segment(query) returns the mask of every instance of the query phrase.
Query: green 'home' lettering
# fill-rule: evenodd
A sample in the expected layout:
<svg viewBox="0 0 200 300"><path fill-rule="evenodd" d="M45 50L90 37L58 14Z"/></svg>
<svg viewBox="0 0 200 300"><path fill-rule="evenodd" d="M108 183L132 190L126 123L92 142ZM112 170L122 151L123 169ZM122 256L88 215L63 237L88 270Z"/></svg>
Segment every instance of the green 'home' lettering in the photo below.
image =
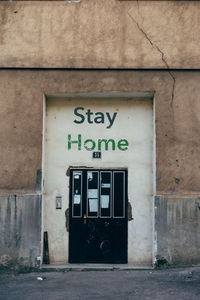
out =
<svg viewBox="0 0 200 300"><path fill-rule="evenodd" d="M85 139L84 145L85 149L89 151L91 151L95 149L96 145L96 143L91 139L87 139L86 141ZM88 146L88 143L90 143L90 146Z"/></svg>
<svg viewBox="0 0 200 300"><path fill-rule="evenodd" d="M115 141L112 139L107 140L105 139L99 139L98 142L98 150L101 151L102 149L102 143L104 143L105 147L105 151L108 151L108 144L111 143L112 143L112 150L115 150Z"/></svg>
<svg viewBox="0 0 200 300"><path fill-rule="evenodd" d="M119 139L118 146L119 150L124 151L126 151L128 148L129 143L128 142L126 139L121 139L120 141Z"/></svg>
<svg viewBox="0 0 200 300"><path fill-rule="evenodd" d="M68 150L72 150L72 146L73 148L73 150L82 150L82 146L83 144L84 149L88 151L92 151L96 149L94 148L98 148L96 150L100 151L105 149L105 151L111 150L114 151L116 150L116 146L117 144L117 148L121 151L125 151L128 150L129 143L126 139L122 139L117 142L113 139L98 139L96 143L93 139L87 139L82 143L82 138L81 134L78 134L77 137L72 139L71 134L68 134L68 140L67 144L68 146Z"/></svg>
<svg viewBox="0 0 200 300"><path fill-rule="evenodd" d="M78 139L76 140L71 140L71 134L68 134L68 150L71 150L71 145L74 144L78 144L78 150L81 150L81 134L78 134Z"/></svg>

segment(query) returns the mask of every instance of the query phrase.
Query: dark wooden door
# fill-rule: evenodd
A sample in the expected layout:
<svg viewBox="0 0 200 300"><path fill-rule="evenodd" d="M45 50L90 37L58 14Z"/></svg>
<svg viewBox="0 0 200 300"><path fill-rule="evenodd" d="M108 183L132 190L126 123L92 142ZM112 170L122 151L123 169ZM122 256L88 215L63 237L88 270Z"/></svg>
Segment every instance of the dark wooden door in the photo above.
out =
<svg viewBox="0 0 200 300"><path fill-rule="evenodd" d="M127 263L127 170L73 169L70 172L70 208L69 231L69 263Z"/></svg>

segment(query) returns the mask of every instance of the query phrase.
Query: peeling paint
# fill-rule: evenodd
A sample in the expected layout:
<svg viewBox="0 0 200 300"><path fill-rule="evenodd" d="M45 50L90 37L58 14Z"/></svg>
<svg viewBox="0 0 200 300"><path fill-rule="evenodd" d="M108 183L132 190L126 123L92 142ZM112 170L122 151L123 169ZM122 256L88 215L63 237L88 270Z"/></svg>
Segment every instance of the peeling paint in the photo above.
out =
<svg viewBox="0 0 200 300"><path fill-rule="evenodd" d="M179 178L174 178L176 184L179 184L180 180Z"/></svg>
<svg viewBox="0 0 200 300"><path fill-rule="evenodd" d="M156 179L157 181L161 180L161 174L162 173L158 172L156 174Z"/></svg>
<svg viewBox="0 0 200 300"><path fill-rule="evenodd" d="M165 260L167 259L158 255L156 257L155 267L158 268L165 268L169 267L169 264L167 260Z"/></svg>
<svg viewBox="0 0 200 300"><path fill-rule="evenodd" d="M132 207L130 202L128 202L128 221L132 221L133 220L132 213Z"/></svg>
<svg viewBox="0 0 200 300"><path fill-rule="evenodd" d="M65 214L66 222L65 223L67 232L69 232L69 208L67 208L66 212L65 210Z"/></svg>
<svg viewBox="0 0 200 300"><path fill-rule="evenodd" d="M37 190L41 190L41 185L42 175L42 171L43 170L39 169L38 168L36 176L36 180L35 189Z"/></svg>

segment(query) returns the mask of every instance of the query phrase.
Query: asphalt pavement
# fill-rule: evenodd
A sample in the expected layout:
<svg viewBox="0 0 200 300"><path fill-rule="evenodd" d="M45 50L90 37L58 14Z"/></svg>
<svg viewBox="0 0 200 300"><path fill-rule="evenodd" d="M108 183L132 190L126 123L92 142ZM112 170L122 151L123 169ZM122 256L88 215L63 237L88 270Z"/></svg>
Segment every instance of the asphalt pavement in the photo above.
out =
<svg viewBox="0 0 200 300"><path fill-rule="evenodd" d="M0 300L42 300L46 299L51 300L79 299L83 300L96 299L134 299L138 299L147 300L145 299L164 300L172 299L181 300L193 300L200 299L200 267L193 267L195 268L152 270L135 270L93 271L44 272L39 273L17 274L0 274Z"/></svg>

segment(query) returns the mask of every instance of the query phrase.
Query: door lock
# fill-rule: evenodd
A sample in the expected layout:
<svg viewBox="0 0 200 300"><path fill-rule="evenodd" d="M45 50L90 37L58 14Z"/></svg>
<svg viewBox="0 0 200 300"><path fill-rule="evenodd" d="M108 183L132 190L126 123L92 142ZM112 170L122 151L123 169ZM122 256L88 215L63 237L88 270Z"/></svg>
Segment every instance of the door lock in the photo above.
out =
<svg viewBox="0 0 200 300"><path fill-rule="evenodd" d="M86 214L84 214L84 224L86 224Z"/></svg>

